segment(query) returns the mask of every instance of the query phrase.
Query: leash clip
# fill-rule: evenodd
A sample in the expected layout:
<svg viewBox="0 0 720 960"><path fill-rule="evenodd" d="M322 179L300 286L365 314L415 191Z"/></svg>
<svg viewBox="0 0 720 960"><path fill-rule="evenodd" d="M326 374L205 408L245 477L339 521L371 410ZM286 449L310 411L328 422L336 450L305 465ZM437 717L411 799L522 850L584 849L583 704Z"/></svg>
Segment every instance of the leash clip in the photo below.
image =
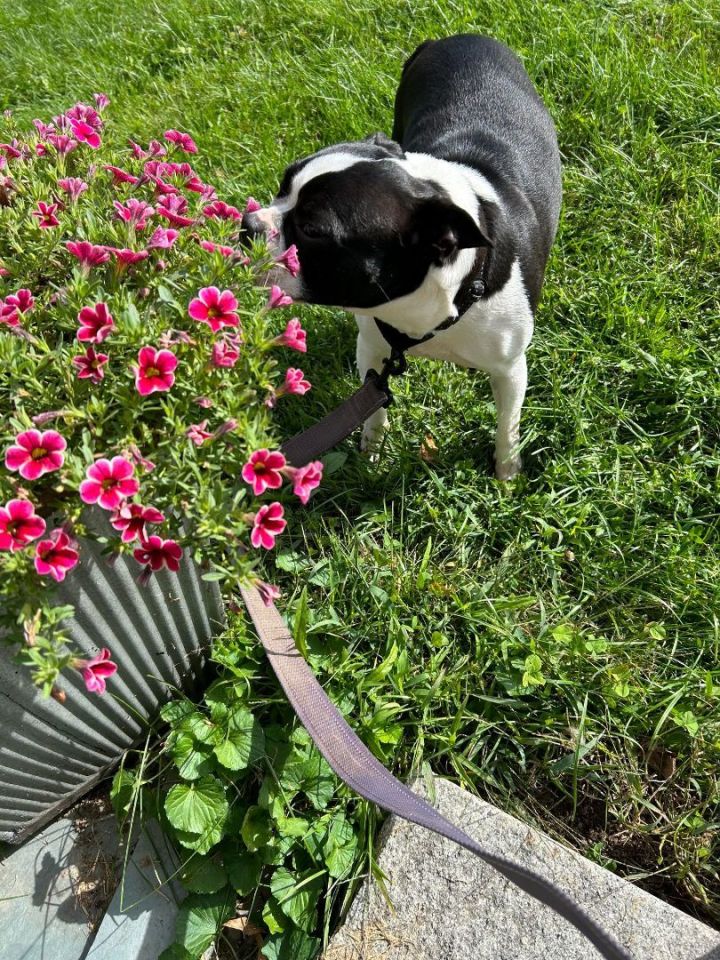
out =
<svg viewBox="0 0 720 960"><path fill-rule="evenodd" d="M365 381L372 380L380 391L386 394L387 398L382 407L388 408L394 401L394 397L391 389L389 385L389 378L392 376L400 376L407 370L407 361L404 350L393 348L390 357L384 358L381 372L379 373L374 369L369 369L366 374Z"/></svg>

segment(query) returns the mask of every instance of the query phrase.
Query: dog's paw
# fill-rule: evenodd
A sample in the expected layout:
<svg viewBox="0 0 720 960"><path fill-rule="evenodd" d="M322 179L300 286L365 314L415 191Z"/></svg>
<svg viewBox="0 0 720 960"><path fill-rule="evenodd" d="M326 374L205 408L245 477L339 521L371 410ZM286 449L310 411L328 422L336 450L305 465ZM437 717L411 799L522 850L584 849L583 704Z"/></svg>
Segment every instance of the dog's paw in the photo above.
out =
<svg viewBox="0 0 720 960"><path fill-rule="evenodd" d="M379 458L380 450L384 439L386 427L384 425L379 427L367 428L362 431L359 446L361 452L369 458L372 462L376 462Z"/></svg>
<svg viewBox="0 0 720 960"><path fill-rule="evenodd" d="M504 482L514 479L522 470L522 460L520 456L508 458L500 462L496 461L495 466L495 473L497 479Z"/></svg>

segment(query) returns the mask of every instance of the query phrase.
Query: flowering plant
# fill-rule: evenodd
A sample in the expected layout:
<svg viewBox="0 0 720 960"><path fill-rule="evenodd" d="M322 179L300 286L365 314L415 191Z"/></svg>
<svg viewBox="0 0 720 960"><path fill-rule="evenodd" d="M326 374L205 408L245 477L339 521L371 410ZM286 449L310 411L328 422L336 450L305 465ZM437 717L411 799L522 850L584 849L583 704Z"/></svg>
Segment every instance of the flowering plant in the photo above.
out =
<svg viewBox="0 0 720 960"><path fill-rule="evenodd" d="M104 540L108 553L132 553L141 584L163 567L175 572L190 555L229 590L240 580L259 581L258 563L286 527L283 500L297 496L304 504L323 475L320 462L293 469L277 449L270 412L280 398L311 389L301 369L287 364L289 351L306 352L306 336L298 318L279 319L291 300L278 285L263 293L256 284L271 268L298 271L296 249L290 248L274 265L264 248L238 249L241 209L223 200L187 161L198 149L189 133L172 129L146 147L130 141L128 146L114 144L105 116L108 98L96 93L94 107L80 103L48 122L36 120L31 136L16 129L10 116L0 142L0 389L3 414L0 430L0 634L22 645L20 655L44 691L63 699L57 678L64 667L80 671L89 690L102 693L115 668L107 648L89 662L67 648L61 625L72 609L53 605L53 584L81 573L83 536ZM104 512L109 522L103 530L96 518Z"/></svg>

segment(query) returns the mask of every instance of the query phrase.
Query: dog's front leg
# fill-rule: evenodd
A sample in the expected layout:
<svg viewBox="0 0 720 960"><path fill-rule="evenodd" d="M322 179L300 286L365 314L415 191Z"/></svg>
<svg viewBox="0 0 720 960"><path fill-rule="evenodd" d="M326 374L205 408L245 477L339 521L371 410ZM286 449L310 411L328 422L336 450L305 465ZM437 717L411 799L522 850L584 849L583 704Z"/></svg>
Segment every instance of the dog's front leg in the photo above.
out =
<svg viewBox="0 0 720 960"><path fill-rule="evenodd" d="M519 425L521 412L527 385L527 368L524 353L505 368L493 370L490 374L491 386L497 413L497 426L495 450L495 467L497 479L505 481L512 479L521 471L522 463L519 451L520 439Z"/></svg>
<svg viewBox="0 0 720 960"><path fill-rule="evenodd" d="M384 359L389 355L390 350L389 346L379 332L373 318L364 316L356 316L359 332L358 331L356 358L360 378L364 382L368 370L373 369L379 372L382 368ZM374 413L365 421L360 442L361 450L371 452L378 448L382 440L383 433L387 426L387 408L381 408Z"/></svg>

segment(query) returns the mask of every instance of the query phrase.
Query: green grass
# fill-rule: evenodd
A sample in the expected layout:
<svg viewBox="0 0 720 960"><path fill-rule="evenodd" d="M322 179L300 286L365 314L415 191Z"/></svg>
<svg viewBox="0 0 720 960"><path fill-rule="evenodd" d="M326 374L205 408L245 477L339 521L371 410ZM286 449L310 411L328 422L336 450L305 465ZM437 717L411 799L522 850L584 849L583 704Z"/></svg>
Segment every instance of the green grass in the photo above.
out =
<svg viewBox="0 0 720 960"><path fill-rule="evenodd" d="M192 132L202 149L198 167L228 201L271 196L285 163L322 145L391 128L392 101L402 61L423 38L462 31L484 31L508 42L522 56L557 122L564 163L564 212L529 357L530 385L523 419L526 475L500 486L488 471L494 416L487 380L444 365L415 361L397 392L390 435L379 463L368 463L348 442L319 494L291 519L298 539L281 547L282 580L292 608L299 584L308 586L310 648L325 685L375 751L404 776L423 763L540 824L594 858L703 917L720 923L718 764L720 757L720 563L718 511L720 464L718 131L720 127L718 4L713 2L465 0L424 3L317 0L177 0L171 4L17 0L0 10L0 109L11 108L24 120L51 115L100 88L111 95L113 124L141 141L171 124ZM345 314L304 309L312 347L303 368L316 389L280 415L288 434L347 394L355 382L353 323ZM424 437L433 435L440 449L431 463L419 456Z"/></svg>

